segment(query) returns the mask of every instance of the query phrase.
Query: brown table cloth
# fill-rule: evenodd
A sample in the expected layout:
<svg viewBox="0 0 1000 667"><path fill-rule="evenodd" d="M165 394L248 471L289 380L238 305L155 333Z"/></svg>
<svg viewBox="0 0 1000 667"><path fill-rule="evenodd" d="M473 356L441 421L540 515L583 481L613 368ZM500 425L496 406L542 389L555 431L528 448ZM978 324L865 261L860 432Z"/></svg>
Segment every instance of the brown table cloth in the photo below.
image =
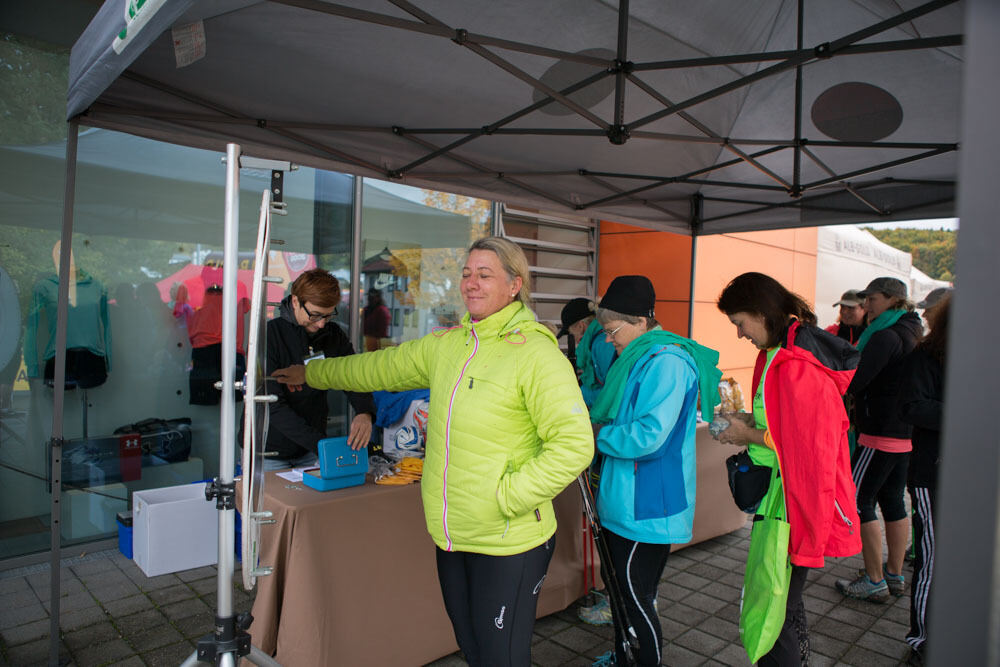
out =
<svg viewBox="0 0 1000 667"><path fill-rule="evenodd" d="M436 570L434 545L426 531L419 485L379 486L369 481L363 486L322 493L266 473L262 507L273 512L276 524L262 527L260 564L274 567L273 575L258 578L251 629L252 643L287 667L312 667L324 665L422 665L458 650L441 596ZM582 501L575 483L554 500L558 527L555 552L538 601L538 617L560 611L584 594L581 530Z"/></svg>
<svg viewBox="0 0 1000 667"><path fill-rule="evenodd" d="M422 665L458 650L442 600L436 570L434 545L426 531L419 486L378 486L369 481L363 486L322 493L266 473L262 506L273 512L276 524L262 527L260 564L274 567L273 575L258 578L253 610L252 643L287 667L310 667L330 665ZM538 601L539 618L566 608L585 593L582 530L582 501L575 481L554 500L557 520L556 549ZM732 502L724 460L738 449L712 440L705 424L699 424L697 432L697 493L692 545L742 527L748 518ZM600 587L599 561L593 566Z"/></svg>

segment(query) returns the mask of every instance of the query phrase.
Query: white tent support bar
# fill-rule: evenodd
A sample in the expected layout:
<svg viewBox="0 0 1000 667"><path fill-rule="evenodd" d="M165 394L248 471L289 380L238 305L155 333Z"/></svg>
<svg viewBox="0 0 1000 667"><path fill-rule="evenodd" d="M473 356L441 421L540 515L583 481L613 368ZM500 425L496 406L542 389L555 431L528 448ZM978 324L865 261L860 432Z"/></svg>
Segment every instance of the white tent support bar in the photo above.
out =
<svg viewBox="0 0 1000 667"><path fill-rule="evenodd" d="M219 477L220 490L233 482L236 450L236 415L235 386L237 318L237 273L238 263L240 162L241 146L231 142L227 146L224 213L223 248L223 300L221 376L222 384L220 405L219 448ZM216 618L226 618L232 616L235 522L235 509L218 510L218 516L217 603ZM223 655L232 663L232 652Z"/></svg>
<svg viewBox="0 0 1000 667"><path fill-rule="evenodd" d="M57 313L53 383L53 405L51 434L50 535L50 598L49 665L59 665L60 637L60 591L61 525L61 503L64 405L69 283L77 278L71 274L72 235L73 231L79 123L74 119L67 124L67 140L65 157L66 173L64 188L64 201L59 260L59 279L57 295Z"/></svg>

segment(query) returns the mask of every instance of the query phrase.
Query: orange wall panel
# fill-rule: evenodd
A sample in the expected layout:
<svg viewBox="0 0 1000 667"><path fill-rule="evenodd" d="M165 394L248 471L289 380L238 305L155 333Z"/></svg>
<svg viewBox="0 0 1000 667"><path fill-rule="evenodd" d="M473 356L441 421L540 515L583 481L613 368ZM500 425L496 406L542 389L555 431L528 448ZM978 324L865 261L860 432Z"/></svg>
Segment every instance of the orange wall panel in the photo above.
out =
<svg viewBox="0 0 1000 667"><path fill-rule="evenodd" d="M598 291L601 295L614 277L621 275L645 275L651 280L658 300L687 302L689 295L691 238L686 236L665 232L648 230L615 223L602 223L600 240ZM608 227L617 230L608 232Z"/></svg>
<svg viewBox="0 0 1000 667"><path fill-rule="evenodd" d="M815 292L817 234L815 228L766 231L698 237L697 247L693 333L687 333L691 238L686 236L649 230L613 222L601 222L598 291L601 295L615 275L642 274L650 278L657 293L656 316L665 329L693 336L697 341L720 352L720 366L725 376L732 377L740 384L748 410L751 406L751 382L757 351L749 341L736 338L736 329L714 305L719 293L732 278L747 271L764 272L812 302Z"/></svg>

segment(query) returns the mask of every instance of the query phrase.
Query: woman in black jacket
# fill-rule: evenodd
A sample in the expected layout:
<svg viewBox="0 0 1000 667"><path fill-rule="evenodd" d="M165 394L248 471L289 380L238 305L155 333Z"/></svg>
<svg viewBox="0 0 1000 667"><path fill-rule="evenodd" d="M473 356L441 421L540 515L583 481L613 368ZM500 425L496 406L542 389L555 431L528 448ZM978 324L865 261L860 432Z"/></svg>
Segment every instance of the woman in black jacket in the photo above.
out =
<svg viewBox="0 0 1000 667"><path fill-rule="evenodd" d="M899 400L899 413L902 420L912 425L912 450L907 482L913 510L914 569L910 609L910 629L906 638L916 662L922 663L926 654L927 630L927 617L935 551L933 511L939 462L944 393L944 375L950 302L947 296L924 312L930 331L907 358L903 372L903 387Z"/></svg>
<svg viewBox="0 0 1000 667"><path fill-rule="evenodd" d="M325 270L313 269L302 273L292 284L291 293L281 303L279 316L267 323L266 340L268 376L275 370L317 359L347 356L355 352L349 340L337 323L333 322L341 296L339 281ZM291 392L286 385L271 381L267 388L278 396L278 401L270 405L269 425L266 450L275 454L264 459L267 470L314 465L317 460L317 442L327 436L327 419L329 412L327 392L306 387ZM360 449L368 444L376 409L371 393L345 392L356 414L350 425L348 441L352 449Z"/></svg>
<svg viewBox="0 0 1000 667"><path fill-rule="evenodd" d="M901 573L909 532L909 519L904 500L907 468L911 446L911 426L900 420L896 408L902 375L902 360L914 347L921 334L922 326L907 296L907 286L897 278L882 277L874 279L860 294L870 322L857 343L861 358L847 393L853 403L853 422L859 441L852 459L852 470L856 487L865 570L854 580L839 579L835 585L845 596L878 602L887 602L891 595L902 595L906 583ZM888 550L886 564L883 568L882 531L875 510L876 501L881 509Z"/></svg>

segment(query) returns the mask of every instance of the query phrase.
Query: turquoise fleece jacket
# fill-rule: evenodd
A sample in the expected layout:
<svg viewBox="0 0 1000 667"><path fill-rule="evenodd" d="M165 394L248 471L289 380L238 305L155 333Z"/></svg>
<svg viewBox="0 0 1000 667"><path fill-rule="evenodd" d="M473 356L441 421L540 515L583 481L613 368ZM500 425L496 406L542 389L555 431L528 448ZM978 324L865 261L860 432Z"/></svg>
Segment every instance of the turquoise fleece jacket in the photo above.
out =
<svg viewBox="0 0 1000 667"><path fill-rule="evenodd" d="M311 362L306 368L306 383L317 389L341 389L353 391L402 390L429 387L431 391L426 448L421 490L427 528L434 542L443 550L505 555L521 553L542 544L555 532L556 522L551 500L571 483L589 463L593 455L593 438L588 416L573 369L559 349L552 333L521 302L516 302L474 324L467 313L458 327L437 331L422 338L371 353Z"/></svg>
<svg viewBox="0 0 1000 667"><path fill-rule="evenodd" d="M584 382L581 388L584 400L588 407L592 406L600 393L609 368L617 356L613 344L607 342L603 329L595 318L590 324L584 338L594 330L589 342L590 353L588 359L584 360L578 351L577 364L581 371L585 370L581 365L585 360L593 370L593 383Z"/></svg>
<svg viewBox="0 0 1000 667"><path fill-rule="evenodd" d="M597 502L603 525L612 532L639 542L660 544L689 542L692 536L696 485L695 431L698 390L697 369L691 356L676 345L655 345L636 362L629 374L618 413L613 422L602 427L596 442L597 448L604 455Z"/></svg>

